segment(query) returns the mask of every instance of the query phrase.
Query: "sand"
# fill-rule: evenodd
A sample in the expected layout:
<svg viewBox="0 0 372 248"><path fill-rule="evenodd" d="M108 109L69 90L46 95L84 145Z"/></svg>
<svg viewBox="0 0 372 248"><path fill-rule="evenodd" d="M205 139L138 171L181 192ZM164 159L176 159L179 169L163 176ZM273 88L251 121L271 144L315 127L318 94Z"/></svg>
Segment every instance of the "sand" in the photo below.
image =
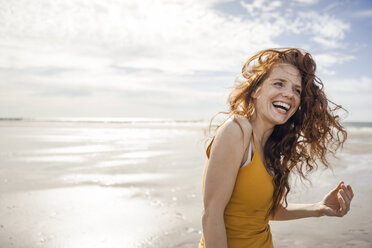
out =
<svg viewBox="0 0 372 248"><path fill-rule="evenodd" d="M0 233L0 247L160 247L197 247L201 232L201 214L202 210L201 179L205 160L204 151L204 131L201 125L128 124L106 123L62 123L15 121L0 121ZM343 218L331 217L314 218L270 223L275 247L372 247L372 219L370 215L372 200L372 144L370 131L351 130L348 142L338 158L333 160L333 170L319 171L311 176L313 185L306 187L299 182L295 183L290 198L291 202L309 203L318 201L341 180L352 185L355 194L350 213Z"/></svg>

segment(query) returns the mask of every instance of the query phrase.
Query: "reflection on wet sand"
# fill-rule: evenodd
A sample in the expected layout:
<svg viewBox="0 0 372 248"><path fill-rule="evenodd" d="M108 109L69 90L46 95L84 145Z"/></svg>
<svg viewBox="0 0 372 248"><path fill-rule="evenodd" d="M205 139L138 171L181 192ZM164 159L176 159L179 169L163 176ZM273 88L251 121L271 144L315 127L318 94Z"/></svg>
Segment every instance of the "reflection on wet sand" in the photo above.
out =
<svg viewBox="0 0 372 248"><path fill-rule="evenodd" d="M180 206L189 207L193 204L189 199L196 200L198 184L194 185L191 194L187 183L181 189L178 185L190 171L195 171L194 165L202 166L195 162L189 167L190 158L199 159L193 152L202 153L201 147L195 145L202 131L201 129L190 129L141 127L91 123L85 125L68 123L68 128L59 123L0 122L0 129L0 173L0 226L0 243L2 248L15 247L137 247L156 246L159 239L172 235L174 227L186 222L189 223L186 234L195 236L195 241L199 233L199 223L188 217L189 213L178 208ZM183 151L184 147L178 140L190 143L185 145L194 149Z"/></svg>
<svg viewBox="0 0 372 248"><path fill-rule="evenodd" d="M1 196L1 202L6 202L6 206L1 204L2 221L3 225L1 239L2 247L95 247L137 247L148 238L148 233L157 233L161 230L158 226L150 223L161 223L166 221L166 216L162 215L162 209L150 204L148 200L136 196L138 189L106 188L95 186L80 186L78 187L51 189L15 193ZM7 237L3 234L6 229Z"/></svg>

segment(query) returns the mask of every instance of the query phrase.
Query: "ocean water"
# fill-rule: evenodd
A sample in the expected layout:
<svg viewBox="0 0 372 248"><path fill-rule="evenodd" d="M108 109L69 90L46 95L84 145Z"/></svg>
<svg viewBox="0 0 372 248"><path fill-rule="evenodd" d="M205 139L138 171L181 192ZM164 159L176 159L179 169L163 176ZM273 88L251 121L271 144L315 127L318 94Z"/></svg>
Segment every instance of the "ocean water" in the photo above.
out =
<svg viewBox="0 0 372 248"><path fill-rule="evenodd" d="M201 168L203 163L207 128L209 123L201 120L177 121L166 119L134 118L75 118L53 119L10 119L2 118L0 122L0 150L0 170L6 170L10 169L14 172L19 168L19 173L31 169L43 174L53 173L53 168L66 171L66 175L61 178L62 181L86 182L101 181L105 184L118 184L133 181L129 175L110 175L111 172L128 169L138 172L143 172L143 176L137 175L138 180L145 180L155 167L162 172L175 170L174 166L193 166L197 169ZM369 170L369 164L372 160L372 123L349 122L344 124L348 132L348 139L344 149L337 153L342 162L340 166L351 161L359 161L358 167L348 169ZM88 170L93 168L99 170L105 175L84 174L84 170ZM150 161L154 159L167 162L149 166ZM152 174L152 178L163 178L160 173L156 176ZM30 176L30 181L34 180L33 176ZM28 176L24 175L26 181Z"/></svg>
<svg viewBox="0 0 372 248"><path fill-rule="evenodd" d="M117 171L126 169L136 171L136 180L143 181L150 177L148 173L153 173L151 179L162 178L160 171L170 170L174 161L179 161L179 164L186 164L186 161L200 159L203 147L203 128L206 124L199 121L174 121L163 119L134 119L123 118L109 119L0 119L0 150L1 170L24 171L31 169L41 174L53 173L53 168L67 172L60 180L64 182L68 181L95 182L101 181L106 185L118 184L133 181L130 175L118 175ZM88 170L95 168L105 175L84 174L84 170ZM148 165L153 160L161 160L165 161L163 165ZM159 175L155 175L153 167L158 167ZM116 174L110 176L111 172Z"/></svg>

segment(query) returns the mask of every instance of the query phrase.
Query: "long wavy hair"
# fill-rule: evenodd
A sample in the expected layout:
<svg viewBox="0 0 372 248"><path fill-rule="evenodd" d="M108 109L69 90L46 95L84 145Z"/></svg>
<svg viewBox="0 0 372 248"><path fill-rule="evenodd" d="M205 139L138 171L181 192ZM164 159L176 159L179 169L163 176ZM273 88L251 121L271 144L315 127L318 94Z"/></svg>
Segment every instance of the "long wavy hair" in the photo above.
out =
<svg viewBox="0 0 372 248"><path fill-rule="evenodd" d="M280 49L269 49L261 51L252 56L244 65L241 72L245 80L235 87L230 94L228 100L230 108L229 115L239 115L251 120L255 110L252 94L260 88L263 82L270 74L272 67L276 64L290 64L297 68L301 76L302 89L299 107L286 123L275 126L264 147L264 155L265 165L274 172L273 181L274 186L273 201L266 217L273 216L281 202L288 206L287 197L290 190L289 177L292 171L296 171L304 180L313 169L318 167L318 162L329 168L328 154L334 155L336 151L346 141L347 133L340 123L340 116L335 112L343 107L328 100L323 90L323 82L315 75L316 63L308 52L294 48L282 48ZM208 158L213 140L213 138L206 151ZM222 125L221 123L216 130Z"/></svg>

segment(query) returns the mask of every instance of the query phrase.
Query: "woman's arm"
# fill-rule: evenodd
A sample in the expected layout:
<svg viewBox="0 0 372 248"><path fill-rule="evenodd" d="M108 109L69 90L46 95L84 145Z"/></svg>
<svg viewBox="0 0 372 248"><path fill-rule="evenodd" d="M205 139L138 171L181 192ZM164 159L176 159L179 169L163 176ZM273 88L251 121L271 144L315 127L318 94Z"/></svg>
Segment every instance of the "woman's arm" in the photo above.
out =
<svg viewBox="0 0 372 248"><path fill-rule="evenodd" d="M272 220L290 220L303 218L312 217L318 217L322 216L320 208L319 203L310 204L306 204L288 203L288 204L287 208L282 205L279 206Z"/></svg>
<svg viewBox="0 0 372 248"><path fill-rule="evenodd" d="M249 140L248 137L244 137L239 125L233 121L230 120L219 128L211 148L210 158L205 177L204 192L203 201L204 199L204 211L202 219L202 224L205 247L210 248L227 248L227 242L226 231L224 221L224 211L227 204L231 197L244 152L245 138ZM249 131L248 129L247 135L251 133L251 126ZM242 128L246 130L246 126Z"/></svg>
<svg viewBox="0 0 372 248"><path fill-rule="evenodd" d="M336 216L341 217L345 215L350 209L350 205L351 201L354 196L353 192L350 185L345 186L343 182L340 182L338 186L331 191L324 197L322 201L312 204L302 204L288 203L287 207L280 205L274 216L271 220L288 220L304 218L310 217L331 216Z"/></svg>

